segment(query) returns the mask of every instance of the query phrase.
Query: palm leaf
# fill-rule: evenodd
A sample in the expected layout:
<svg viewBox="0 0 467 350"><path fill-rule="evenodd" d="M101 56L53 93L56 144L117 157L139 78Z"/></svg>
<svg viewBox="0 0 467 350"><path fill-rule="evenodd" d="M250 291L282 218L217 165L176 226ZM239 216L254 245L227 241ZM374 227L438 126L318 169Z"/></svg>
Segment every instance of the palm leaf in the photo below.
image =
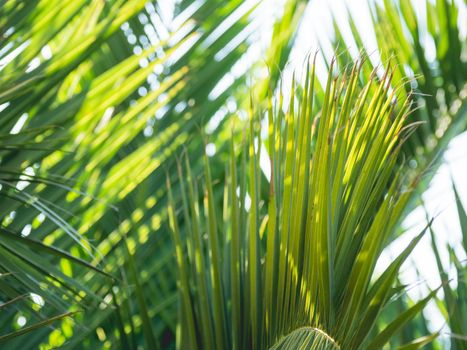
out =
<svg viewBox="0 0 467 350"><path fill-rule="evenodd" d="M258 126L261 113L252 107L240 164L236 162L236 149L231 145L230 164L224 197L224 225L220 225L216 207L223 203L212 195L213 181L208 163L203 170L206 190L204 216L193 202L184 209L184 221L177 227L177 199L171 196L169 204L173 235L176 241L182 300L183 318L191 322L181 322L182 334L192 334L183 344L188 348L202 348L209 346L196 325L202 325L222 350L236 344L255 349L300 347L357 349L363 346L382 308L386 305L399 268L423 235L425 230L413 241L379 280L372 282L375 265L408 202L409 192L401 193L399 188L403 180L393 174L401 170L395 165L403 137L403 128L411 102L405 101L399 110L393 102L397 90L389 91L392 76L388 70L380 82L373 78L362 87L358 82L362 66L358 61L350 73L334 77L330 70L319 118L315 105L315 64L310 65L302 91L304 97L297 102L293 93L288 108L283 110L271 102L268 110L269 158L270 168L269 193L263 197L260 190L264 177L260 166L261 134ZM199 258L211 275L201 280L194 273ZM433 295L408 310L405 319L413 317ZM397 327L390 327L372 341L378 342L395 333ZM188 231L208 232L205 241L184 233L184 226ZM216 278L216 273L223 264L231 275L227 278ZM203 289L213 298L213 304L203 305ZM241 180L239 189L237 176L243 172L238 169L249 169L245 173L248 181ZM223 247L230 247L230 254L220 256L218 252ZM215 324L205 324L201 319L213 317ZM404 323L396 319L398 327ZM231 336L232 343L224 343ZM191 173L189 164L186 172Z"/></svg>

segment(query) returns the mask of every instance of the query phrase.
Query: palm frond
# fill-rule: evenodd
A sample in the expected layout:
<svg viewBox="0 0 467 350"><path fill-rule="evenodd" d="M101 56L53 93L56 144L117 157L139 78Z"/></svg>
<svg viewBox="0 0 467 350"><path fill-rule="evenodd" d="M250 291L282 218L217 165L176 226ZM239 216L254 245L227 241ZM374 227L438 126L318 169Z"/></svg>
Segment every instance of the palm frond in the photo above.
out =
<svg viewBox="0 0 467 350"><path fill-rule="evenodd" d="M392 73L387 70L382 80L372 79L362 86L359 82L362 64L357 62L350 73L334 76L330 70L321 109L315 107L315 64L308 68L301 100L293 92L287 109L270 101L266 114L253 108L241 151L231 145L230 164L224 192L224 212L219 214L222 201L213 195L214 185L207 156L204 171L204 210L198 208L193 194L198 186L192 175L177 179L183 184L180 207L172 194L169 200L169 213L177 254L182 302L181 343L187 348L211 348L211 337L217 349L230 349L234 343L241 348L259 349L302 345L355 349L364 346L379 314L388 301L399 268L426 231L421 232L381 276L372 281L375 265L409 200L409 191L401 192L401 185L416 185L401 178L396 161L402 145L404 125L410 109L410 100L402 100L400 110L394 102L399 90L390 90ZM268 121L267 138L269 180L264 178L264 166L260 160L263 139L259 123L264 117ZM434 295L430 295L395 322L401 327ZM390 327L372 341L377 342L396 331ZM183 212L182 227L177 224L179 211ZM242 153L240 164L236 162L236 152ZM264 186L269 187L266 195L262 196ZM190 197L182 194L187 186ZM297 91L294 82L290 91ZM206 305L206 296L213 300ZM316 332L300 331L313 328Z"/></svg>

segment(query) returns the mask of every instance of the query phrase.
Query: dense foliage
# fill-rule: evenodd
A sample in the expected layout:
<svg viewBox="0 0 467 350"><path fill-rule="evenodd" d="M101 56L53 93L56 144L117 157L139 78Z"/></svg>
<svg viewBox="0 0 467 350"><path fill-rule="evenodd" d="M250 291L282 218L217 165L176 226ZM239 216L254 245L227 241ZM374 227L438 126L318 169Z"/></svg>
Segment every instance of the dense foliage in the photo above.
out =
<svg viewBox="0 0 467 350"><path fill-rule="evenodd" d="M449 325L452 349L465 349L465 262L448 247L459 277L450 284L436 245L437 233L429 229L443 285L419 301L408 300L396 271L417 242L416 238L381 276L374 275L374 264L389 242L401 233L400 222L418 202L417 191L425 189L450 139L466 129L466 39L460 25L467 10L460 1L426 1L425 11L415 11L412 1L372 3L373 25L379 47L378 61L368 55L354 18L349 17L349 26L337 21L332 46L340 48L334 63L329 62L328 84L320 84L311 58L304 78L286 88L280 79L296 39L307 0L285 0L277 6L277 16L269 22L261 20L270 3L257 1L219 0L163 2L134 0L7 0L0 3L0 338L0 347L16 349L55 348L237 348L340 348L379 348L385 345L410 349L425 345L437 349L449 343L430 331L420 311L429 300L435 300ZM266 32L271 42L258 56L258 40ZM466 216L458 195L459 216L466 241ZM255 74L257 66L267 64L269 71L266 79ZM355 43L345 43L341 32L350 28ZM357 44L360 56L352 56L344 47ZM208 159L204 150L216 148L215 155Z"/></svg>

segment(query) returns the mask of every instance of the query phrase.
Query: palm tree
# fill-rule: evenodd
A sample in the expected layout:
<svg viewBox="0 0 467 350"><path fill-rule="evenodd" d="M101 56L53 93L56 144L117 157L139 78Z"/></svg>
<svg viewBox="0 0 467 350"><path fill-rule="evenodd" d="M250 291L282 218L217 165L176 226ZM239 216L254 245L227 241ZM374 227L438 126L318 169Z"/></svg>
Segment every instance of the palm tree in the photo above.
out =
<svg viewBox="0 0 467 350"><path fill-rule="evenodd" d="M174 202L181 200L185 192L177 186L177 165L173 157L184 149L194 174L198 175L203 166L204 143L198 131L206 129L217 149L217 156L211 160L210 170L213 181L224 178L222 159L230 134L231 112L248 104L251 90L257 115L267 106L269 90L275 91L281 71L287 61L306 2L289 0L283 4L282 14L274 23L271 43L265 55L271 76L250 89L245 84L254 67L252 36L260 29L258 14L265 10L257 2L179 1L168 7L161 2L81 0L76 1L36 0L30 1L6 0L0 8L0 117L1 231L0 263L1 333L10 348L47 348L57 346L100 348L174 347L179 307L172 247L167 220L166 172L172 177ZM464 44L457 31L456 5L439 1L430 13L439 8L450 15L447 23L441 14L432 21L438 61L444 68L429 65L437 94L444 94L446 102L436 102L431 115L435 125L443 124L446 109L455 116L452 128L420 127L401 147L425 167L453 134L464 128L464 110L465 59L460 54ZM390 19L385 30L405 17L387 5L378 12L381 18ZM324 92L317 83L313 91L315 113L325 105ZM415 65L405 43L403 55L395 55L417 73L422 65ZM261 345L277 341L285 330L269 333ZM432 136L441 139L436 146L416 151L420 142L430 145ZM364 73L371 70L366 62L361 72L361 84L373 81ZM258 199L268 198L264 178ZM214 186L212 197L222 197L222 186ZM392 51L399 52L396 39L391 41ZM396 69L394 82L400 82L401 74ZM463 71L451 68L460 62ZM378 17L375 28L383 21ZM28 336L16 337L30 331Z"/></svg>

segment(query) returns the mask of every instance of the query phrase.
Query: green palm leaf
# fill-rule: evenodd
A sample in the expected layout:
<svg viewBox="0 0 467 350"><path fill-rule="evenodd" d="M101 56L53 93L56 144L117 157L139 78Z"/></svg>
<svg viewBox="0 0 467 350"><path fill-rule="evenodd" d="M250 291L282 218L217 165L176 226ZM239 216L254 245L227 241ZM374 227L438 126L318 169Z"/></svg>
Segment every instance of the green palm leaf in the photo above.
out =
<svg viewBox="0 0 467 350"><path fill-rule="evenodd" d="M334 77L330 70L321 111L319 115L313 102L315 98L315 64L309 67L300 103L292 95L288 108L283 110L271 102L268 115L270 177L268 181L269 193L263 197L261 190L264 178L260 162L262 137L258 126L261 112L252 110L240 162L236 162L235 147L231 147L231 159L224 194L224 214L220 216L216 208L222 203L213 196L213 182L209 164L204 167L205 202L204 211L198 210L192 196L188 200L182 193L184 220L179 228L177 221L177 199L172 196L168 202L179 267L183 318L181 335L186 348L205 348L210 340L202 336L205 329L220 349L229 349L235 344L254 349L275 348L336 348L357 349L364 346L382 308L387 304L398 269L425 232L417 237L378 280L372 282L375 265L408 203L409 192L400 192L400 185L408 181L399 178L396 162L404 136L403 126L410 110L410 101L403 101L401 110L392 102L398 90L389 91L391 76L387 71L382 80L372 79L362 86L358 82L362 66L358 61L350 74ZM390 327L372 341L385 343L396 330L416 314L433 295L429 295L423 302L409 309L403 319L396 320L397 327ZM199 279L196 270L200 260L209 275ZM190 174L188 182L190 194L197 186ZM222 269L228 274L223 278L215 276ZM207 293L213 302L206 305L204 299ZM202 322L212 317L214 323ZM219 251L230 252L220 256Z"/></svg>

